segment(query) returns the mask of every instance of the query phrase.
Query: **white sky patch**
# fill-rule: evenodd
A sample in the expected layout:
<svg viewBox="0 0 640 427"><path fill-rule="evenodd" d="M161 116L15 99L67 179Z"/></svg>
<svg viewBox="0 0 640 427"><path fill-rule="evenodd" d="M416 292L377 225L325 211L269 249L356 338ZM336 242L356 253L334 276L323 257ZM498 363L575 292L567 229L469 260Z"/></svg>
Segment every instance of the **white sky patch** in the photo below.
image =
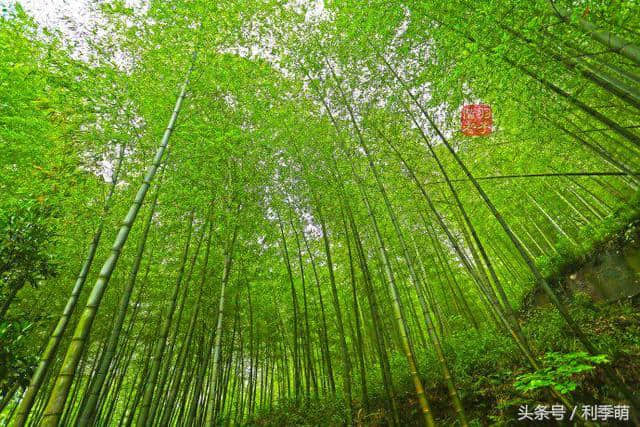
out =
<svg viewBox="0 0 640 427"><path fill-rule="evenodd" d="M104 44L112 35L109 30L107 20L100 9L101 5L111 3L106 0L0 0L0 5L9 5L20 4L26 13L32 17L39 26L52 32L59 32L64 42L72 48L74 56L79 59L88 60L92 51L91 44ZM124 6L133 9L135 17L143 15L149 10L149 0L124 0ZM117 51L113 55L113 59L116 64L125 66L130 65L126 53ZM126 23L133 26L133 21Z"/></svg>
<svg viewBox="0 0 640 427"><path fill-rule="evenodd" d="M292 0L287 3L287 6L292 8L296 12L301 14L304 13L306 22L313 22L317 23L321 21L329 19L329 15L326 10L324 4L324 0Z"/></svg>
<svg viewBox="0 0 640 427"><path fill-rule="evenodd" d="M411 14L410 9L403 5L402 6L404 16L404 20L402 21L400 25L397 29L392 42L394 46L398 45L405 34L411 21Z"/></svg>
<svg viewBox="0 0 640 427"><path fill-rule="evenodd" d="M253 60L262 59L266 61L275 69L287 77L292 77L293 73L282 65L282 57L289 56L291 52L279 50L282 46L277 43L277 33L289 31L308 33L315 30L321 22L330 20L332 16L325 7L324 0L290 0L283 5L304 18L304 22L301 28L297 25L286 29L281 27L282 22L278 20L278 14L259 18L264 21L255 20L247 22L242 31L247 42L221 49L221 53L229 53Z"/></svg>
<svg viewBox="0 0 640 427"><path fill-rule="evenodd" d="M19 3L27 13L33 17L40 25L48 28L60 30L67 37L73 39L88 35L87 30L91 30L97 22L101 21L99 6L110 2L102 0L0 0L0 3ZM141 14L146 13L149 7L149 0L124 0L125 7L133 9L136 14Z"/></svg>

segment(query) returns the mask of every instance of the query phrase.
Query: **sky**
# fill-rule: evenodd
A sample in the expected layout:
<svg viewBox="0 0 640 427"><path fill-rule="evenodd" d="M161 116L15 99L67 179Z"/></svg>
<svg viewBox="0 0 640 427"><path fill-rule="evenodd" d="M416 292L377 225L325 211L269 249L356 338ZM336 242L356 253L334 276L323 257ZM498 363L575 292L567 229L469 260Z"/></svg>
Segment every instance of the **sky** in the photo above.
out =
<svg viewBox="0 0 640 427"><path fill-rule="evenodd" d="M0 10L6 9L10 11L14 8L16 3L20 4L26 13L32 17L40 26L49 30L60 30L63 39L72 46L76 56L82 58L89 51L88 44L89 40L97 41L106 35L103 24L104 20L99 7L105 0L0 0ZM144 13L148 8L149 0L124 0L125 6L133 8L136 13Z"/></svg>
<svg viewBox="0 0 640 427"><path fill-rule="evenodd" d="M101 38L108 35L104 28L104 21L100 9L100 4L109 2L109 0L0 0L0 14L7 15L13 9L15 4L19 3L22 7L40 26L49 30L59 30L66 42L73 46L76 57L87 59L86 55L90 50L86 41L99 42ZM288 6L303 12L307 21L315 21L327 18L323 0L289 0ZM136 14L144 14L148 9L150 0L124 0L124 5L133 9Z"/></svg>
<svg viewBox="0 0 640 427"><path fill-rule="evenodd" d="M100 21L99 5L106 0L0 0L0 6L11 7L12 4L19 3L27 13L33 17L41 25L50 29L59 29L67 37L74 39L85 37L90 30ZM289 6L296 8L305 8L308 20L323 18L325 12L324 0L290 0ZM133 8L136 13L144 13L148 8L150 0L124 0L125 7Z"/></svg>
<svg viewBox="0 0 640 427"><path fill-rule="evenodd" d="M97 22L99 22L99 5L104 2L100 0L0 0L0 4L19 3L24 9L28 13L41 25L51 29L59 29L68 37L74 37L82 36L84 31L91 28ZM133 8L137 12L145 12L148 6L148 0L125 0L125 6Z"/></svg>

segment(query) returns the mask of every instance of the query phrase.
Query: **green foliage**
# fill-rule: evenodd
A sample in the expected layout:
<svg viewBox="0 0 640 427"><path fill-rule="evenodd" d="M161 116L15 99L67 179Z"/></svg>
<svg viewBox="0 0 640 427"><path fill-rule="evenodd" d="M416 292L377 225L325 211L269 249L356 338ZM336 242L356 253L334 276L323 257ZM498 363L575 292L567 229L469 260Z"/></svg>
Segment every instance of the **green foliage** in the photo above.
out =
<svg viewBox="0 0 640 427"><path fill-rule="evenodd" d="M586 357L563 317L543 299L528 305L520 303L533 289L533 273L502 227L507 223L536 265L561 294L563 279L639 216L638 178L619 175L616 161L637 169L632 142L540 83L547 80L632 132L637 132L635 108L555 58L573 58L629 87L638 83L634 66L578 28L582 17L633 41L640 18L635 2L556 0L570 14L570 23L560 22L549 2L469 1L205 1L149 2L142 12L129 1L111 0L97 3L95 27L86 32L89 48L78 61L55 34L40 30L22 11L0 23L0 300L12 321L1 323L2 367L9 367L0 387L25 383L33 360L22 355L37 355L51 323L62 311L98 224L104 225L94 262L54 361L69 351L88 370L110 332L116 311L126 323L100 397L100 425L111 425L146 385L142 370L157 339L156 325L169 318L166 353L151 362L163 371L149 408L176 417L161 393L174 385L187 410L224 391L218 421L264 425L338 425L349 419L371 425L388 421L388 378L399 402L401 424L413 424L419 411L413 382L422 380L439 422L453 424L452 399L423 316L432 316L456 390L477 424L510 420L508 412L520 399L512 384L529 393L549 385L567 393L581 384L608 393L588 372L608 360ZM199 53L162 169L140 209L147 211L150 194L161 188L148 242L142 242L142 211L117 250L119 261L107 264L109 281L92 294L91 321L81 320L83 351L68 342L72 330L157 147L195 49ZM639 340L637 309L598 306L583 295L566 293L571 314L597 348L606 349L614 366L638 366ZM533 373L507 330L495 324L486 294L502 286L511 305L528 307L518 313L534 356L546 353L543 370ZM219 289L232 223L239 227L221 325L219 373L211 374L211 332L217 328ZM468 138L459 133L459 107L474 102L492 104L495 130L485 138ZM172 298L185 239L183 224L188 211L194 213L194 233L178 301ZM138 246L146 244L131 303L118 308ZM109 210L102 210L115 158L123 151L123 164ZM85 388L80 368L67 403L72 418ZM432 114L453 147L452 153L439 141L431 153L426 146L439 140L427 117ZM400 332L407 330L420 378L408 366ZM178 360L184 360L188 380L174 381ZM367 381L371 412L365 415L362 380ZM328 393L330 360L337 394ZM477 177L487 197L481 198L469 175ZM637 245L637 233L626 232L625 245ZM295 372L301 385L297 401L292 398ZM203 242L210 227L212 244L205 257ZM334 260L330 275L323 236ZM303 399L308 386L319 398ZM54 394L52 400L64 405L66 396ZM587 140L591 149L564 128ZM380 374L388 366L391 379Z"/></svg>
<svg viewBox="0 0 640 427"><path fill-rule="evenodd" d="M257 413L254 419L248 421L246 425L251 426L332 426L341 425L346 416L346 409L342 399L313 399L303 403L290 399L283 399L278 402L278 405L269 411L265 410Z"/></svg>
<svg viewBox="0 0 640 427"><path fill-rule="evenodd" d="M520 357L514 343L507 337L497 332L492 328L486 328L478 331L472 330L460 332L447 341L451 349L450 354L454 355L452 367L454 375L462 381L472 380L495 373L505 368Z"/></svg>
<svg viewBox="0 0 640 427"><path fill-rule="evenodd" d="M26 284L36 287L40 281L53 277L56 273L56 266L52 255L49 251L53 236L53 232L50 222L50 210L37 203L25 203L8 212L1 212L0 217L0 284L4 298L19 290Z"/></svg>
<svg viewBox="0 0 640 427"><path fill-rule="evenodd" d="M29 383L30 377L39 357L31 351L31 345L27 339L30 330L33 324L26 321L16 321L10 322L4 321L0 323L0 391L6 391L15 384L24 387Z"/></svg>
<svg viewBox="0 0 640 427"><path fill-rule="evenodd" d="M57 267L51 252L53 233L49 209L37 203L27 203L16 206L8 212L0 212L0 353L0 390L8 390L11 385L18 384L23 387L28 383L37 358L30 335L33 324L29 315L21 311L9 312L10 306L22 288L27 284L36 288L41 281L56 277Z"/></svg>
<svg viewBox="0 0 640 427"><path fill-rule="evenodd" d="M578 374L584 373L594 370L597 365L610 363L608 356L603 354L592 356L585 352L577 352L564 354L551 352L544 355L542 360L543 366L540 370L532 373L523 374L517 377L514 387L520 391L525 392L542 388L551 387L560 393L565 394L572 392L578 387L579 382L577 378Z"/></svg>

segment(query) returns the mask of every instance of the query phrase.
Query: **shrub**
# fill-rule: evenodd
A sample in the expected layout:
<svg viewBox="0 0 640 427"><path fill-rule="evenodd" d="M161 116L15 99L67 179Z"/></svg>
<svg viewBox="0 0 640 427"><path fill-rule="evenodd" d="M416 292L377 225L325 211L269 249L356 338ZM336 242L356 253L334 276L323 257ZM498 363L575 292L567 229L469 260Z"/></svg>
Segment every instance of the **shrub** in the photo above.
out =
<svg viewBox="0 0 640 427"><path fill-rule="evenodd" d="M600 364L611 363L606 355L596 355L592 356L585 352L578 352L563 354L554 352L550 352L545 355L542 361L544 366L535 372L525 374L518 376L514 386L517 390L524 392L549 387L551 387L560 393L565 394L575 390L579 386L578 374L584 373L594 370L596 365Z"/></svg>

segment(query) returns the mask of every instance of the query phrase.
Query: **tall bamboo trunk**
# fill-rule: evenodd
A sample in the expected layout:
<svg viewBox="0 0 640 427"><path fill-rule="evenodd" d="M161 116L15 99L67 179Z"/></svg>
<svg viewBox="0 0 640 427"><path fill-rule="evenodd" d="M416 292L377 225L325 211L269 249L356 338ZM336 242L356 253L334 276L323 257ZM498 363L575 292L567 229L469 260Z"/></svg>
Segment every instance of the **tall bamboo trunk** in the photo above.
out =
<svg viewBox="0 0 640 427"><path fill-rule="evenodd" d="M145 384L141 410L136 424L143 426L150 425L153 421L150 416L152 409L152 400L157 384L158 376L165 351L167 338L171 327L178 300L179 293L182 284L190 246L195 213L193 209L188 217L189 223L184 250L181 259L175 285L174 285L169 307L165 315L159 335L160 339L153 351L149 377ZM153 403L157 405L158 401Z"/></svg>
<svg viewBox="0 0 640 427"><path fill-rule="evenodd" d="M118 312L111 331L99 362L96 376L93 378L87 391L85 391L89 396L80 417L78 421L78 426L84 427L92 423L96 414L98 401L107 373L107 371L114 357L121 331L129 305L131 296L137 280L137 276L144 253L153 217L155 213L162 183L163 174L165 169L163 168L144 227L126 286L120 300Z"/></svg>
<svg viewBox="0 0 640 427"><path fill-rule="evenodd" d="M335 277L328 232L320 204L316 199L316 204L317 216L321 226L322 235L327 263L331 288L332 301L336 315L336 321L338 326L339 338L342 354L344 366L343 367L343 385L348 408L347 421L350 425L353 414L353 404L351 379L352 367L350 356L346 342L344 325Z"/></svg>
<svg viewBox="0 0 640 427"><path fill-rule="evenodd" d="M580 100L575 96L570 94L531 69L513 60L505 55L501 55L500 58L512 67L517 69L530 78L538 82L546 89L554 93L609 128L634 145L640 147L640 137L635 133L616 122ZM467 32L456 27L450 25L435 17L431 17L437 22L445 28L449 29L455 33L462 36L471 42L477 45L484 51L493 53L493 47L483 44Z"/></svg>
<svg viewBox="0 0 640 427"><path fill-rule="evenodd" d="M329 385L330 392L333 397L335 394L335 383L331 358L328 343L328 331L323 298L314 255L310 249L308 239L303 231L302 235L306 250L309 257L314 275L321 315L321 349L324 355L327 373L326 374Z"/></svg>
<svg viewBox="0 0 640 427"><path fill-rule="evenodd" d="M568 69L576 72L600 87L612 95L617 97L635 107L640 109L640 93L636 88L629 86L623 82L592 67L583 61L579 59L564 55L535 42L527 37L519 31L502 24L498 27L513 35L520 40L525 43L532 46L536 51L540 51L562 64Z"/></svg>
<svg viewBox="0 0 640 427"><path fill-rule="evenodd" d="M364 357L364 343L361 328L358 299L357 296L355 271L353 263L350 234L346 222L344 210L342 212L342 220L346 243L347 243L347 254L349 262L350 280L352 295L352 300L353 314L355 318L355 327L356 337L355 341L359 364L359 369L361 384L362 402L365 410L369 408L369 398L366 377L366 373Z"/></svg>
<svg viewBox="0 0 640 427"><path fill-rule="evenodd" d="M348 101L340 83L331 65L327 61L327 64L337 86L343 102L348 111L360 145L364 152L379 189L381 193L390 218L399 241L406 264L408 268L411 280L421 305L426 323L429 336L436 351L436 354L443 370L445 381L448 388L449 394L460 422L463 426L467 425L466 416L454 385L438 338L434 331L431 316L431 311L427 305L416 274L400 227L399 222L376 167L372 159L369 147L366 143L356 119L350 103ZM388 260L386 256L382 258L386 264Z"/></svg>
<svg viewBox="0 0 640 427"><path fill-rule="evenodd" d="M374 291L368 266L362 243L349 205L343 195L343 200L346 207L348 217L351 229L353 233L356 249L365 287L365 291L373 324L373 339L378 355L383 384L390 406L392 414L391 425L399 425L399 414L393 388L393 384L391 374L388 358L384 342L384 337L381 331L382 325L378 308L377 299Z"/></svg>
<svg viewBox="0 0 640 427"><path fill-rule="evenodd" d="M37 394L45 379L74 310L91 268L102 234L105 220L110 210L112 199L120 173L123 161L125 150L122 145L114 171L110 188L104 204L100 222L90 244L88 252L62 314L42 353L37 367L33 374L29 385L19 404L14 422L16 427L23 427L26 423Z"/></svg>
<svg viewBox="0 0 640 427"><path fill-rule="evenodd" d="M226 252L225 257L223 273L221 283L216 330L215 334L212 373L212 378L210 382L210 392L208 402L209 404L206 419L206 426L213 426L215 421L215 408L214 404L215 400L215 386L218 375L218 368L221 350L221 345L222 329L225 301L225 290L230 278L233 257L233 253L237 236L238 227L237 222L234 226L233 233Z"/></svg>
<svg viewBox="0 0 640 427"><path fill-rule="evenodd" d="M607 31L601 29L585 19L580 17L574 22L571 18L571 13L565 9L558 7L554 2L550 2L556 15L563 21L580 29L597 41L613 51L627 58L640 66L640 47L621 38Z"/></svg>
<svg viewBox="0 0 640 427"><path fill-rule="evenodd" d="M432 118L425 110L398 75L385 60L386 65L390 68L407 93L451 155L462 171L472 184L490 211L521 256L534 276L536 282L544 291L567 323L574 334L591 355L596 355L598 351L573 319L567 308L559 299L537 267L534 260L515 236L512 230L479 183L461 159ZM609 367L604 367L605 372L610 381L631 404L635 408L640 408L640 402L623 382L619 380L618 375Z"/></svg>
<svg viewBox="0 0 640 427"><path fill-rule="evenodd" d="M357 182L366 207L373 226L378 244L378 249L381 259L386 260L384 263L384 269L387 279L387 283L391 297L395 323L397 327L397 333L408 364L410 373L416 392L417 397L422 411L423 419L426 425L430 427L434 426L435 424L422 382L418 373L412 348L409 339L409 331L403 314L399 295L398 291L383 240L379 230L375 216L370 204L363 185L354 168L353 163L351 163L352 172ZM339 138L341 130L332 112L324 98L320 98ZM343 142L340 140L343 146L343 151L347 152ZM326 231L323 226L323 237L326 236ZM325 239L325 246L328 251L328 244ZM333 277L332 271L330 276Z"/></svg>
<svg viewBox="0 0 640 427"><path fill-rule="evenodd" d="M42 425L54 427L58 424L74 377L76 369L81 357L104 293L108 285L123 248L153 179L162 161L184 100L192 71L195 65L197 51L194 51L191 64L179 94L170 120L159 147L133 202L121 226L114 242L109 256L103 265L99 275L75 330L73 337L62 363L62 368L58 376L44 412Z"/></svg>
<svg viewBox="0 0 640 427"><path fill-rule="evenodd" d="M317 385L312 360L312 356L310 338L310 333L307 296L306 287L306 283L301 245L299 240L297 228L294 223L290 212L290 222L294 235L294 239L296 243L302 288L303 302L303 310L304 326L303 343L305 351L305 390L307 402L310 398L311 388L312 385L317 395ZM304 235L304 230L302 232Z"/></svg>
<svg viewBox="0 0 640 427"><path fill-rule="evenodd" d="M299 339L298 320L299 315L298 310L297 292L296 291L290 262L284 229L279 213L278 218L284 257L290 284L293 309L293 343L292 348L293 352L294 376L294 389L295 399L298 401L300 389L300 362L298 346Z"/></svg>

